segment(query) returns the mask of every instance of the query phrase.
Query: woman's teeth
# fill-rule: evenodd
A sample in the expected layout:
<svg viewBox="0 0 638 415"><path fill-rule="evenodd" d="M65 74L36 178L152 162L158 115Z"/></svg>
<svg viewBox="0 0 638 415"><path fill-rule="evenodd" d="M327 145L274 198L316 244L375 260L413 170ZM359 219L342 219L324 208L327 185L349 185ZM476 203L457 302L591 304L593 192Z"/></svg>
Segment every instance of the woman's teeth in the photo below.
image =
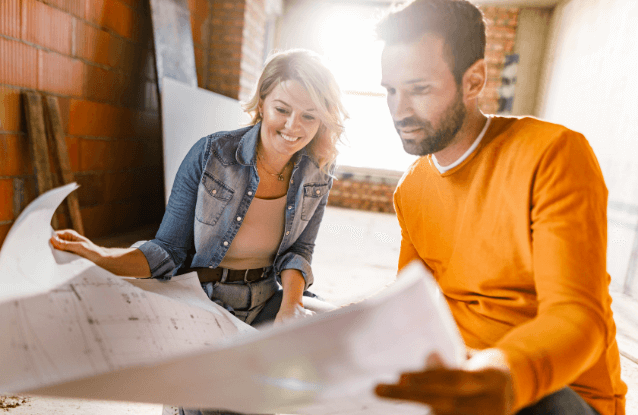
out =
<svg viewBox="0 0 638 415"><path fill-rule="evenodd" d="M296 141L298 137L289 136L285 134L281 133L280 132L281 137L285 139L287 141L292 142Z"/></svg>

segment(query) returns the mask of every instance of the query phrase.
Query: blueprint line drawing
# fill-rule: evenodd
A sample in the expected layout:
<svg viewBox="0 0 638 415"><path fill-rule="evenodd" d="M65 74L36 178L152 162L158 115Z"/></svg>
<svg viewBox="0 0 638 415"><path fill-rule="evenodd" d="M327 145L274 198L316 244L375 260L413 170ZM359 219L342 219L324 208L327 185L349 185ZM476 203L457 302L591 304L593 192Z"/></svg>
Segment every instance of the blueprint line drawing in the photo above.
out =
<svg viewBox="0 0 638 415"><path fill-rule="evenodd" d="M44 193L30 214L16 222L18 227L0 253L0 281L6 281L0 300L0 393L7 393L168 404L196 408L215 408L247 413L294 413L307 415L376 414L421 415L429 411L426 406L381 400L371 392L378 382L393 382L402 371L421 369L428 353L436 351L448 366L459 366L465 357L465 349L450 312L432 277L422 264L416 263L405 268L396 282L374 297L330 312L256 331L207 298L195 273L174 277L169 281L119 277L74 254L54 250L48 243L52 230L44 212L51 214L73 188L68 186ZM41 258L30 258L34 250L21 250L31 242ZM15 264L30 262L41 266L22 268ZM44 231L28 232L39 226L50 226Z"/></svg>

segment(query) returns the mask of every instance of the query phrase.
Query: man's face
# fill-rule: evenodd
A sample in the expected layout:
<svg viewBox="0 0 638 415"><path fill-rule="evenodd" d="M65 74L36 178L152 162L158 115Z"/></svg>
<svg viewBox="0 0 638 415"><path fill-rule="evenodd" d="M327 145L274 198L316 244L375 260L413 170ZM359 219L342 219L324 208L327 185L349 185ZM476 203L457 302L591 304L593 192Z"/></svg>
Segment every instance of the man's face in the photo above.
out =
<svg viewBox="0 0 638 415"><path fill-rule="evenodd" d="M420 40L405 44L385 45L382 56L382 85L387 91L387 103L396 128L399 134L406 152L420 156L439 152L452 143L465 118L466 110L463 100L462 88L456 84L453 74L444 57L444 40L436 35L425 34Z"/></svg>

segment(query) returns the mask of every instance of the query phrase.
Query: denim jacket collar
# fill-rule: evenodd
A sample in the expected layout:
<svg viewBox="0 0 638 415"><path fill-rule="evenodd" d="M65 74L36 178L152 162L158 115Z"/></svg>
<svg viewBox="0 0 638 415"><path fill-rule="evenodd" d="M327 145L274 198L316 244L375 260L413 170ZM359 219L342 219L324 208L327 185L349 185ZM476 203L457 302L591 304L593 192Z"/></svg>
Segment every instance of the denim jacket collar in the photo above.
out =
<svg viewBox="0 0 638 415"><path fill-rule="evenodd" d="M240 140L235 153L236 160L241 164L247 166L251 166L255 165L255 159L257 144L259 140L261 122L256 124L245 133ZM312 161L319 168L319 162L311 155L307 152L306 147L304 147L294 155L292 159L295 165L301 161L302 157L306 157ZM226 154L223 158L230 159Z"/></svg>

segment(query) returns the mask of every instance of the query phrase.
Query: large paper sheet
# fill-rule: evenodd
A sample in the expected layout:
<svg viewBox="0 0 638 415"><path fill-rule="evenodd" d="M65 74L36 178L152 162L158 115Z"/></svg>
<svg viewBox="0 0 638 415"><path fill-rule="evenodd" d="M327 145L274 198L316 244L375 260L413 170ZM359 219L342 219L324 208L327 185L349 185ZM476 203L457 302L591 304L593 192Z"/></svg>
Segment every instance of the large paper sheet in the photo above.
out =
<svg viewBox="0 0 638 415"><path fill-rule="evenodd" d="M383 401L371 394L375 383L395 380L399 372L422 368L426 355L437 350L449 365L456 366L464 359L464 347L445 301L421 264L409 266L396 283L377 297L325 314L256 332L207 299L193 274L175 278L168 282L149 280L130 280L115 276L77 256L55 252L57 270L81 270L65 283L45 293L0 303L0 392L171 404L188 407L219 408L248 413L349 414L424 414L424 406Z"/></svg>
<svg viewBox="0 0 638 415"><path fill-rule="evenodd" d="M13 298L22 297L38 293L42 293L70 279L73 274L62 272L53 255L48 241L54 231L50 224L55 210L68 195L78 187L74 182L65 186L54 189L40 196L27 206L15 221L5 239L0 255L0 302Z"/></svg>

